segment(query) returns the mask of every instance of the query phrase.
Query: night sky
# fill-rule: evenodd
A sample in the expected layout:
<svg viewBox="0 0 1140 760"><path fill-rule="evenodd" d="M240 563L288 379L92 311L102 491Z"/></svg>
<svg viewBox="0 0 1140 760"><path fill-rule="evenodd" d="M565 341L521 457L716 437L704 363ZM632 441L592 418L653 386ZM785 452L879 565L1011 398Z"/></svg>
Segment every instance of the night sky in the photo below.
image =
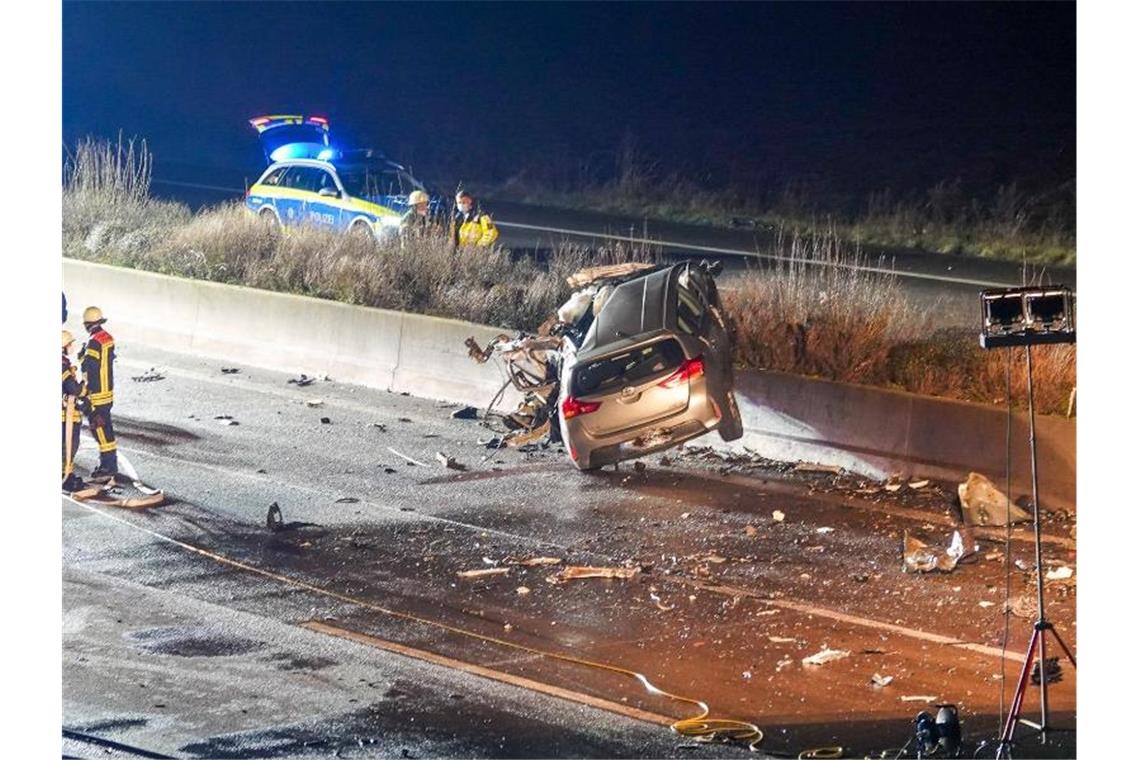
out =
<svg viewBox="0 0 1140 760"><path fill-rule="evenodd" d="M975 3L823 4L275 3L65 3L63 18L63 127L66 141L86 134L146 136L161 164L183 163L257 173L262 158L246 119L267 111L327 114L339 142L380 147L424 175L478 174L500 180L524 168L558 179L605 172L625 135L665 171L677 170L709 186L772 188L794 182L838 192L920 188L955 176L978 188L1010 181L1045 186L1075 177L1076 17L1075 4Z"/></svg>

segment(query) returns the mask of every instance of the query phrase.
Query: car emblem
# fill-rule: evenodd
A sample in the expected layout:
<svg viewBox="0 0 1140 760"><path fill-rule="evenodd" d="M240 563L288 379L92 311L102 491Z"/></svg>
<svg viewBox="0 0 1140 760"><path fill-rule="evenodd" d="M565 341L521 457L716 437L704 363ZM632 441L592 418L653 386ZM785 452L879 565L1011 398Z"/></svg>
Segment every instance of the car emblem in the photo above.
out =
<svg viewBox="0 0 1140 760"><path fill-rule="evenodd" d="M632 398L636 393L635 388L631 386L623 387L620 393L621 398L626 399Z"/></svg>

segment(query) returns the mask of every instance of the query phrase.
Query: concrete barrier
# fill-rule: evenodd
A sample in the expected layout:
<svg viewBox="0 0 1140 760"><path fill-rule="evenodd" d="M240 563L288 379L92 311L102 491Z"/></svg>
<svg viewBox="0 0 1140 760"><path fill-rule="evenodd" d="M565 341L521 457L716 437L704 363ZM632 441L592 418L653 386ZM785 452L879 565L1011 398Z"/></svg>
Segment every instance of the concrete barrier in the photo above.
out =
<svg viewBox="0 0 1140 760"><path fill-rule="evenodd" d="M496 363L476 364L467 357L463 340L472 335L482 344L504 331L489 326L208 282L190 280L66 259L63 278L76 323L83 305L98 304L107 312L115 335L123 345L148 344L286 372L326 373L337 380L483 407L505 381ZM972 469L1004 484L1006 415L1004 409L869 387L815 380L777 372L739 371L736 390L747 434L740 444L774 459L811 461L836 465L877 478L897 471L909 477L960 479ZM1037 427L1041 504L1054 508L1075 510L1076 421L1039 415ZM1013 419L1011 455L1014 496L1027 493L1030 487L1026 415L1017 413ZM505 400L512 405L518 396L511 391Z"/></svg>

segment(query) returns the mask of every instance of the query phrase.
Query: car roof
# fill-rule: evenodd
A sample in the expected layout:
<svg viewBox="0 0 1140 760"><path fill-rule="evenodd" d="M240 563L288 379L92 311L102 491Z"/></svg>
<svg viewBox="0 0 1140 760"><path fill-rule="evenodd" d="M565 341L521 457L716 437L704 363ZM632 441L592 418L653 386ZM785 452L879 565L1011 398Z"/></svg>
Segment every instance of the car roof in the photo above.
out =
<svg viewBox="0 0 1140 760"><path fill-rule="evenodd" d="M623 283L617 286L592 324L583 342L579 356L585 358L608 352L623 345L630 345L668 329L670 287L676 280L675 272L686 265L680 264L654 271Z"/></svg>

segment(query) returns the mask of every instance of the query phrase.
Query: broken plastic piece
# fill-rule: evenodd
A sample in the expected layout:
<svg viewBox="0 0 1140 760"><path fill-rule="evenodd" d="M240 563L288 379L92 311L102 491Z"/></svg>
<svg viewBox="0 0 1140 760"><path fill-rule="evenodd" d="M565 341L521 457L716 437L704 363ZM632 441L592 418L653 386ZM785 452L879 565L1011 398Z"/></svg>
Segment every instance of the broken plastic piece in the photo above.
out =
<svg viewBox="0 0 1140 760"><path fill-rule="evenodd" d="M936 570L943 572L951 572L957 565L961 558L976 551L976 546L967 552L960 533L956 530L952 538L950 546L945 550L936 550L904 531L903 540L903 551L904 571L917 572L930 572Z"/></svg>
<svg viewBox="0 0 1140 760"><path fill-rule="evenodd" d="M311 384L315 382L315 378L309 377L302 373L298 378L292 378L287 381L288 384L294 384L300 387L303 387Z"/></svg>
<svg viewBox="0 0 1140 760"><path fill-rule="evenodd" d="M871 678L871 681L874 686L880 688L888 686L895 678L892 676L883 676L876 672Z"/></svg>
<svg viewBox="0 0 1140 760"><path fill-rule="evenodd" d="M802 659L802 665L821 665L850 656L851 652L848 650L835 650L828 648L826 645L818 652Z"/></svg>
<svg viewBox="0 0 1140 760"><path fill-rule="evenodd" d="M1047 571L1044 578L1051 581L1058 580L1067 580L1073 576L1073 570L1067 566L1061 566L1055 569Z"/></svg>
<svg viewBox="0 0 1140 760"><path fill-rule="evenodd" d="M497 576L509 573L509 568L505 567L498 567L496 568L485 568L473 570L461 571L457 572L458 577L466 579L480 578L490 576Z"/></svg>
<svg viewBox="0 0 1140 760"><path fill-rule="evenodd" d="M454 458L447 455L442 452L436 452L435 458L448 469L463 471L467 469L464 465L458 463Z"/></svg>
<svg viewBox="0 0 1140 760"><path fill-rule="evenodd" d="M222 374L236 374L240 372L240 369L235 367L222 367L221 370Z"/></svg>
<svg viewBox="0 0 1140 760"><path fill-rule="evenodd" d="M559 572L547 578L548 582L557 583L578 579L597 578L611 578L626 579L631 578L640 572L640 568L608 567L568 566Z"/></svg>
<svg viewBox="0 0 1140 760"><path fill-rule="evenodd" d="M451 412L450 417L453 419L470 420L474 420L478 418L478 410L474 407L466 406Z"/></svg>
<svg viewBox="0 0 1140 760"><path fill-rule="evenodd" d="M772 514L773 520L777 522L783 522L785 518L785 514L779 510L774 510Z"/></svg>
<svg viewBox="0 0 1140 760"><path fill-rule="evenodd" d="M1003 526L1007 524L1006 514L1008 508L1009 524L1030 521L1031 515L1016 505L987 478L979 473L970 472L965 482L958 485L958 493L964 521L970 524L986 526Z"/></svg>

